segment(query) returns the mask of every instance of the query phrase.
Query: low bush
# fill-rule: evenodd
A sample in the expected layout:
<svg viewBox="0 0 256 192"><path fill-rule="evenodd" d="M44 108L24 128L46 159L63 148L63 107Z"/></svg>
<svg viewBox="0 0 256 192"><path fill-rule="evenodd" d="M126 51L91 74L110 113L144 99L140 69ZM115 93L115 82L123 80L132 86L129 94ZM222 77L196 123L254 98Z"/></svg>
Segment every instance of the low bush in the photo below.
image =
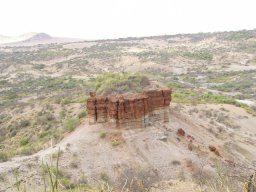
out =
<svg viewBox="0 0 256 192"><path fill-rule="evenodd" d="M222 103L235 105L239 105L239 103L234 99L230 97L221 95L218 95L210 92L206 93L202 93L194 91L185 91L183 92L175 92L172 94L172 98L174 102L183 103L193 103L191 102L200 103Z"/></svg>
<svg viewBox="0 0 256 192"><path fill-rule="evenodd" d="M5 85L9 82L7 80L0 80L0 85Z"/></svg>
<svg viewBox="0 0 256 192"><path fill-rule="evenodd" d="M22 138L20 141L20 145L23 146L27 145L29 142L29 138L25 137L27 138Z"/></svg>
<svg viewBox="0 0 256 192"><path fill-rule="evenodd" d="M101 132L100 134L100 138L104 139L106 136L107 135L106 132Z"/></svg>
<svg viewBox="0 0 256 192"><path fill-rule="evenodd" d="M80 119L86 117L86 111L81 111L78 115L79 120Z"/></svg>
<svg viewBox="0 0 256 192"><path fill-rule="evenodd" d="M8 157L6 153L2 152L0 152L0 162L4 162L8 160Z"/></svg>
<svg viewBox="0 0 256 192"><path fill-rule="evenodd" d="M213 55L209 52L205 50L201 50L201 51L188 52L184 52L183 55L185 57L190 58L188 59L202 60L211 61L213 59Z"/></svg>
<svg viewBox="0 0 256 192"><path fill-rule="evenodd" d="M40 70L45 68L45 65L43 64L34 64L33 67L35 69Z"/></svg>
<svg viewBox="0 0 256 192"><path fill-rule="evenodd" d="M8 93L7 91L6 98L6 99L13 100L18 98L18 94L14 91L9 91Z"/></svg>
<svg viewBox="0 0 256 192"><path fill-rule="evenodd" d="M79 122L80 122L78 118L69 118L69 120L68 118L64 124L65 131L66 129L68 132L72 132L76 127L77 125L78 127Z"/></svg>
<svg viewBox="0 0 256 192"><path fill-rule="evenodd" d="M135 92L142 91L145 86L150 85L150 83L147 77L139 74L138 73L132 74L134 73L106 73L102 75L100 75L90 82L90 86L96 90L98 94L104 95L108 95L114 93L118 93L120 94L126 92Z"/></svg>
<svg viewBox="0 0 256 192"><path fill-rule="evenodd" d="M30 121L28 120L21 120L19 123L20 127L22 128L30 126Z"/></svg>

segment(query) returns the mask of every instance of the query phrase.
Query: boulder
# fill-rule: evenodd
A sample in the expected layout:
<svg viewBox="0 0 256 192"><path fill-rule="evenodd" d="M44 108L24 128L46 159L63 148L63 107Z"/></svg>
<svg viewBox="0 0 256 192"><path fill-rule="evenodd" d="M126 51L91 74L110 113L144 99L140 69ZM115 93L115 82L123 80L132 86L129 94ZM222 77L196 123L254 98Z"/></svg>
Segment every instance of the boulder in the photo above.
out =
<svg viewBox="0 0 256 192"><path fill-rule="evenodd" d="M181 128L180 127L177 131L177 135L180 136L185 136L185 131Z"/></svg>

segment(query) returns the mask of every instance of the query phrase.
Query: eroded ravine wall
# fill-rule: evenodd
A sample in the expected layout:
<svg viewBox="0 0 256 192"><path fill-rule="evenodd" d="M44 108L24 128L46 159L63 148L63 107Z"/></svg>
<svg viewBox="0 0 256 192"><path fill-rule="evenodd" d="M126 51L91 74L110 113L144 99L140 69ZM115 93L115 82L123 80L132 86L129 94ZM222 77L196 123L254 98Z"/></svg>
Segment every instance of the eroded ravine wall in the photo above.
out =
<svg viewBox="0 0 256 192"><path fill-rule="evenodd" d="M89 122L92 123L108 123L108 125L112 127L133 128L140 128L145 127L151 122L158 121L169 122L168 113L168 109L171 99L171 89L160 89L158 90L148 90L141 93L131 94L127 95L97 96L94 92L90 93L90 97L87 101L87 107Z"/></svg>

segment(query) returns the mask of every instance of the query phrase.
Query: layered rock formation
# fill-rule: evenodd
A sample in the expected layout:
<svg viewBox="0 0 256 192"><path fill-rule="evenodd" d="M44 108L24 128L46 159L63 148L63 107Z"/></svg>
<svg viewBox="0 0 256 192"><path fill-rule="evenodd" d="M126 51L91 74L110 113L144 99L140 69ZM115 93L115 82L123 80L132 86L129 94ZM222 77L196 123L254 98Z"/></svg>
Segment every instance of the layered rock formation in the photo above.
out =
<svg viewBox="0 0 256 192"><path fill-rule="evenodd" d="M160 90L148 90L141 93L124 95L115 95L104 97L106 96L98 96L93 92L90 93L90 97L87 101L88 118L90 123L107 123L111 127L136 128L140 128L145 127L152 121L160 121L167 122L169 121L168 114L168 107L170 103L171 99L171 89L162 89Z"/></svg>

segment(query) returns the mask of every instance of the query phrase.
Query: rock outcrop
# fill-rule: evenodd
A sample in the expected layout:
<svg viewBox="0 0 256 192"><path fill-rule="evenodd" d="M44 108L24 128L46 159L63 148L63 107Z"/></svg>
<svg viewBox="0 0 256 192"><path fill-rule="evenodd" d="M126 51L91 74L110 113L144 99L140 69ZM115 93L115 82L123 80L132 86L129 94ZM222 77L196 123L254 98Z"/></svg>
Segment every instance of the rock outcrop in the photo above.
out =
<svg viewBox="0 0 256 192"><path fill-rule="evenodd" d="M96 96L95 92L90 92L90 97L87 101L88 118L90 123L108 123L112 127L118 127L131 128L135 127L140 128L145 127L152 121L162 121L167 122L169 121L168 114L168 107L170 103L171 99L171 89L162 89L160 90L148 90L141 93L133 94L120 95L104 96Z"/></svg>
<svg viewBox="0 0 256 192"><path fill-rule="evenodd" d="M179 128L177 131L177 135L179 136L183 136L184 137L186 133L185 132L182 128Z"/></svg>

